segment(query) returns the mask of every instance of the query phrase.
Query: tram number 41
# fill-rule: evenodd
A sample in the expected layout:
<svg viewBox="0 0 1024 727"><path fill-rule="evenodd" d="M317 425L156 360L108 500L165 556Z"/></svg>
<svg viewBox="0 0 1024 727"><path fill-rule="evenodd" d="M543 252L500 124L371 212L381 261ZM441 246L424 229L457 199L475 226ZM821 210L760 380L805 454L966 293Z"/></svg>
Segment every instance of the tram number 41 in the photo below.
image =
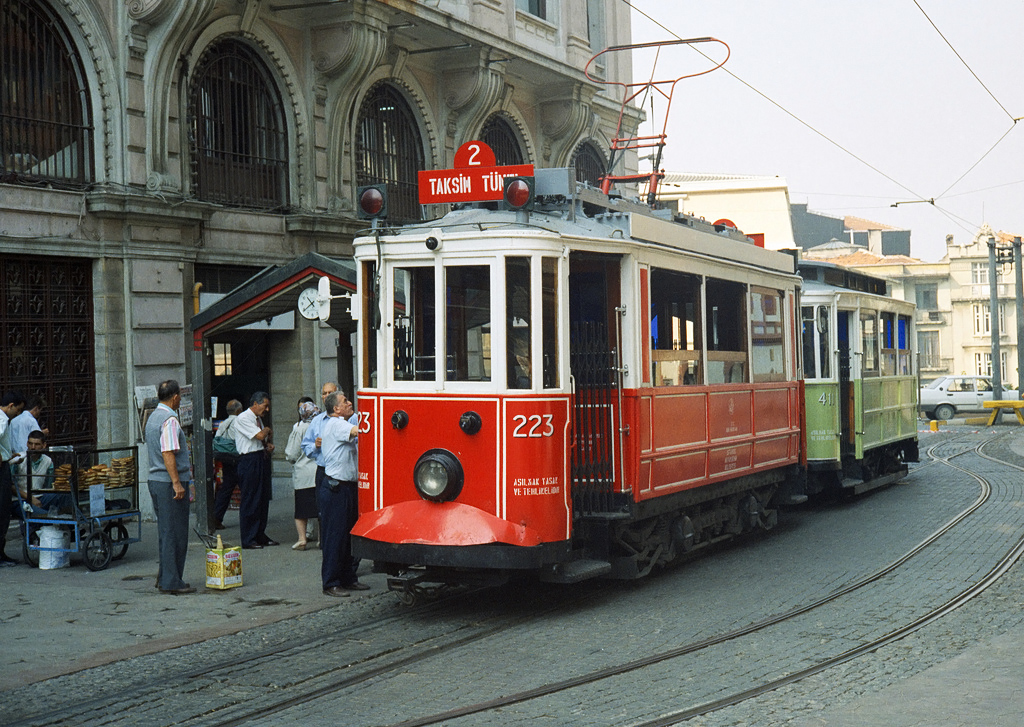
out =
<svg viewBox="0 0 1024 727"><path fill-rule="evenodd" d="M830 407L835 405L835 397L834 392L828 391L822 393L818 399L818 403L823 406Z"/></svg>
<svg viewBox="0 0 1024 727"><path fill-rule="evenodd" d="M528 417L524 415L515 415L512 419L515 424L512 435L515 438L539 438L552 436L554 432L553 422L553 415L532 415Z"/></svg>

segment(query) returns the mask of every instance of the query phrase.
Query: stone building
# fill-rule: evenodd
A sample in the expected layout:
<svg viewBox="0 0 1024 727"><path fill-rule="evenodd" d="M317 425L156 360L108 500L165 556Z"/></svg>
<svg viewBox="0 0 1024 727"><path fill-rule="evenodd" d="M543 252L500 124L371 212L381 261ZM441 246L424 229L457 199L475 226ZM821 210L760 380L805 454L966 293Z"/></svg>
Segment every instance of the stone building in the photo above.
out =
<svg viewBox="0 0 1024 727"><path fill-rule="evenodd" d="M483 139L494 149L499 164L531 163L538 167L575 167L579 178L597 182L621 110L615 87L589 81L583 69L598 49L630 42L629 6L615 0L329 0L0 0L0 336L0 388L44 395L53 443L104 447L138 442L141 430L136 389L172 377L188 384L206 372L205 390L218 399L217 409L195 401L196 421L223 418L226 401L266 389L273 399L272 424L283 437L294 420L294 404L300 395L316 395L323 379L352 380L351 321L343 309L326 325L294 314L299 291L321 272L316 266L267 290L260 280L309 256L339 265L333 280L342 284L353 237L365 228L352 209L357 185L387 183L392 224L430 218L444 210L420 208L415 185L419 169L452 167L454 153L466 140ZM277 306L223 316L194 337L194 318L228 293L246 291ZM606 81L631 81L629 54L605 56L591 74Z"/></svg>

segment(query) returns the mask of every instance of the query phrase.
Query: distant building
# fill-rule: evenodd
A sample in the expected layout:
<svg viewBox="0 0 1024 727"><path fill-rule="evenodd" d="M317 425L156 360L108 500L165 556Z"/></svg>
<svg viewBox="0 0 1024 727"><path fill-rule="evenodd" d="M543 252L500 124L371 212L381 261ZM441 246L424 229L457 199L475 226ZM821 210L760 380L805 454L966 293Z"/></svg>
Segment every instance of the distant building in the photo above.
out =
<svg viewBox="0 0 1024 727"><path fill-rule="evenodd" d="M797 246L806 250L828 242L833 239L846 240L877 255L911 255L910 230L900 229L852 216L838 218L809 211L806 203L795 203L790 205L794 235Z"/></svg>
<svg viewBox="0 0 1024 727"><path fill-rule="evenodd" d="M994 232L985 224L968 243L956 243L951 235L946 238L947 254L941 261L929 263L902 255L879 255L836 240L806 251L806 257L821 259L888 279L892 296L915 302L917 306L916 326L920 373L923 381L949 374L990 375L992 370L988 238L994 235L1001 246L1009 246L1013 236L1004 232ZM1000 363L1004 382L1019 386L1020 378L1017 369L1017 327L1013 278L1009 266L1003 266L997 274Z"/></svg>

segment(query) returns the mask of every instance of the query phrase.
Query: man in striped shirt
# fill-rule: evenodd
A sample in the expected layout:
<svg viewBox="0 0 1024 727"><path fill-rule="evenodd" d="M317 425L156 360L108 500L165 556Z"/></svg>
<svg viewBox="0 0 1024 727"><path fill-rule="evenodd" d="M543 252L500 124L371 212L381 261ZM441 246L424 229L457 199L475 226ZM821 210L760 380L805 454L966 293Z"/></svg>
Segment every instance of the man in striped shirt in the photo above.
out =
<svg viewBox="0 0 1024 727"><path fill-rule="evenodd" d="M177 594L194 593L196 589L182 579L188 542L189 508L188 488L191 478L190 457L186 439L176 413L181 400L179 383L173 379L160 383L157 394L160 402L146 423L145 437L149 459L148 485L157 519L159 556L159 566L156 586L164 593Z"/></svg>

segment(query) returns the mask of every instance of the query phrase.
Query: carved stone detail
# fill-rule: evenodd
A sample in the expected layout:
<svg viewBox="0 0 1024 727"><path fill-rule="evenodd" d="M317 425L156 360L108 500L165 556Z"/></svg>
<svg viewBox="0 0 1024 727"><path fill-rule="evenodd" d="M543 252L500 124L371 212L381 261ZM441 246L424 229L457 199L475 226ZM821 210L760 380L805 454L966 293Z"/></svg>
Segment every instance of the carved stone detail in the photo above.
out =
<svg viewBox="0 0 1024 727"><path fill-rule="evenodd" d="M387 47L386 29L360 23L345 22L339 25L323 28L314 29L311 35L314 65L317 70L327 78L333 80L343 78L347 80L360 79L380 63Z"/></svg>
<svg viewBox="0 0 1024 727"><path fill-rule="evenodd" d="M178 4L175 0L127 0L127 11L130 18L134 21L153 26L168 16L170 10Z"/></svg>

